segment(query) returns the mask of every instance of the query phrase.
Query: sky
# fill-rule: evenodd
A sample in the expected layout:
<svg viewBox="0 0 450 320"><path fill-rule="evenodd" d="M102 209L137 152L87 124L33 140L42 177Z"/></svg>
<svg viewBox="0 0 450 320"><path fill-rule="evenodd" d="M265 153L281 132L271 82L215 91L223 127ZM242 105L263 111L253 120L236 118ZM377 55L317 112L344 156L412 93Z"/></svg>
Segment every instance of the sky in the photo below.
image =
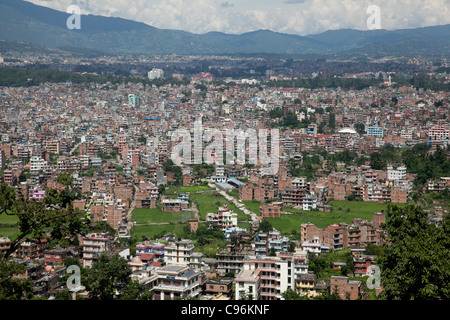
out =
<svg viewBox="0 0 450 320"><path fill-rule="evenodd" d="M387 30L413 28L438 25L450 24L450 0L109 0L105 1L93 0L27 0L30 2L62 11L66 11L71 4L79 5L82 14L92 14L125 18L145 23L158 28L183 30L195 33L203 33L214 31L237 34L263 29L267 29L278 32L302 35L315 34L330 30L349 28L361 30L368 30L368 19L372 19L376 13L372 11L367 12L369 5L376 5L379 9L379 27Z"/></svg>

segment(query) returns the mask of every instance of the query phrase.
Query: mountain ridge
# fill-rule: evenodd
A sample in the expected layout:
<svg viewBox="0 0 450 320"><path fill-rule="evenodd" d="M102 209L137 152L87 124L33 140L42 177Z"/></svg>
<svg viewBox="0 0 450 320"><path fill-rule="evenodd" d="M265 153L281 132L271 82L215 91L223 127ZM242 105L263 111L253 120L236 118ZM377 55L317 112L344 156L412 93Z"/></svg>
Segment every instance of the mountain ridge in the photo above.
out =
<svg viewBox="0 0 450 320"><path fill-rule="evenodd" d="M10 41L22 41L49 48L68 47L78 47L113 54L242 54L258 53L281 54L347 54L353 50L360 54L364 54L389 55L395 52L396 55L414 55L427 53L417 39L423 39L433 55L448 55L450 46L450 25L445 25L408 29L386 30L363 30L349 29L329 30L321 33L304 36L277 32L266 29L257 30L238 34L231 34L215 31L197 34L181 30L161 29L136 21L114 17L107 17L89 14L81 16L81 30L69 30L65 25L70 14L45 7L21 0L0 0L0 39ZM399 47L400 43L405 49Z"/></svg>

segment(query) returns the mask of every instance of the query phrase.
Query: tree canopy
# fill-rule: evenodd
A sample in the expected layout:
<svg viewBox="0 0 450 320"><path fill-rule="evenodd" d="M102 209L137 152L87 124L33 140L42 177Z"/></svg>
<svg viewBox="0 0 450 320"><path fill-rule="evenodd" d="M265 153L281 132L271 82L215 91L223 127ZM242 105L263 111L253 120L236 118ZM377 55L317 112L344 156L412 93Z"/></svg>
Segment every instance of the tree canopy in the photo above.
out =
<svg viewBox="0 0 450 320"><path fill-rule="evenodd" d="M389 244L385 244L383 249L385 254L380 257L378 262L381 270L381 284L384 289L381 293L380 299L409 300L449 299L450 295L450 220L447 214L444 218L442 228L428 222L426 213L418 206L411 204L405 207L401 207L390 205L386 216L386 222L382 227L387 231Z"/></svg>

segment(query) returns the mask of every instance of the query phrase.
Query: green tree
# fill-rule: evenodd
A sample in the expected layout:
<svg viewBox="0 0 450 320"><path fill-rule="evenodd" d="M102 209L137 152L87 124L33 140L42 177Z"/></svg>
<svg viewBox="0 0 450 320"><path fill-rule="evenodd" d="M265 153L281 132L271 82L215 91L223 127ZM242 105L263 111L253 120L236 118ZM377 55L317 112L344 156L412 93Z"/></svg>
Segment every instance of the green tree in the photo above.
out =
<svg viewBox="0 0 450 320"><path fill-rule="evenodd" d="M0 187L0 214L15 216L18 218L18 226L19 230L18 234L12 242L7 250L3 250L0 254L0 299L29 299L33 292L31 288L31 283L27 280L14 279L13 275L24 273L26 269L25 266L12 262L9 259L21 244L25 240L32 242L39 242L45 238L50 248L57 244L64 247L69 245L78 243L78 239L76 235L87 231L91 225L89 220L84 218L84 212L74 209L69 200L74 194L68 193L64 191L60 192L49 192L42 202L31 202L21 198L17 199L13 188L1 182Z"/></svg>
<svg viewBox="0 0 450 320"><path fill-rule="evenodd" d="M304 298L302 297L292 289L291 288L287 288L287 290L282 293L282 297L286 300L304 300Z"/></svg>
<svg viewBox="0 0 450 320"><path fill-rule="evenodd" d="M365 125L362 123L356 123L354 126L355 130L361 135L363 135L365 132Z"/></svg>
<svg viewBox="0 0 450 320"><path fill-rule="evenodd" d="M72 186L72 177L67 173L60 173L57 178L57 182L63 184L67 186Z"/></svg>
<svg viewBox="0 0 450 320"><path fill-rule="evenodd" d="M380 297L386 299L415 299L419 300L440 299L450 299L450 293L450 248L450 217L445 216L442 228L428 222L426 213L418 206L411 204L405 207L389 205L386 217L386 222L381 226L387 232L390 245L384 245L383 249L385 253L378 261L381 271L381 284L384 288Z"/></svg>
<svg viewBox="0 0 450 320"><path fill-rule="evenodd" d="M150 300L150 294L143 285L136 281L133 281L130 276L132 272L126 260L118 255L115 255L110 258L106 254L102 254L99 259L95 261L91 268L87 269L85 277L81 280L89 293L89 297L93 300Z"/></svg>
<svg viewBox="0 0 450 320"><path fill-rule="evenodd" d="M7 260L11 255L26 238L29 241L39 241L46 238L49 246L51 247L57 244L64 246L79 243L76 235L82 232L86 232L91 226L90 220L85 218L84 212L73 208L70 202L70 197L75 196L64 191L59 192L53 191L46 195L42 202L31 202L24 199L16 199L14 189L4 184L0 184L0 214L13 215L18 217L19 235L12 241L8 250L4 250L0 255L0 259Z"/></svg>
<svg viewBox="0 0 450 320"><path fill-rule="evenodd" d="M271 119L280 118L283 116L283 112L282 108L278 107L275 108L269 111L269 115Z"/></svg>
<svg viewBox="0 0 450 320"><path fill-rule="evenodd" d="M26 268L24 265L13 262L8 262L4 260L0 260L0 300L27 300L32 298L33 294L33 287L31 279L14 279L13 276L18 274L22 274L26 272Z"/></svg>
<svg viewBox="0 0 450 320"><path fill-rule="evenodd" d="M262 220L258 228L258 231L261 231L266 233L272 231L273 229L272 224L266 219L262 219Z"/></svg>

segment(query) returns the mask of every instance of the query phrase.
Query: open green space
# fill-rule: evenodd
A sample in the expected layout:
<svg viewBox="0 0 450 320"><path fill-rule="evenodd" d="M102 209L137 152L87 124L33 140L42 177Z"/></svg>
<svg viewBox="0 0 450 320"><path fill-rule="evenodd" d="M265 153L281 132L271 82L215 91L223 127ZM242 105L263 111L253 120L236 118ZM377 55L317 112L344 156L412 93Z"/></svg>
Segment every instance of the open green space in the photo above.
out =
<svg viewBox="0 0 450 320"><path fill-rule="evenodd" d="M144 237L148 239L156 239L162 237L166 233L173 233L179 237L183 237L184 233L183 229L186 224L165 224L163 225L150 225L134 226L131 232L132 236L140 240Z"/></svg>
<svg viewBox="0 0 450 320"><path fill-rule="evenodd" d="M242 202L246 207L249 210L257 214L261 213L260 212L260 208L261 202L256 200L251 200L253 201L242 201Z"/></svg>
<svg viewBox="0 0 450 320"><path fill-rule="evenodd" d="M201 220L206 220L206 214L209 213L218 211L219 206L224 206L222 205L227 204L228 208L232 210L238 214L238 221L245 221L250 219L249 217L232 203L227 200L220 194L216 192L212 193L198 193L190 195L190 200L195 201L197 205L199 212L199 216Z"/></svg>
<svg viewBox="0 0 450 320"><path fill-rule="evenodd" d="M133 210L133 219L137 224L160 223L175 223L186 222L188 218L192 218L194 214L190 211L174 212L162 212L159 208L151 209L145 209L141 208Z"/></svg>
<svg viewBox="0 0 450 320"><path fill-rule="evenodd" d="M145 237L151 239L162 236L165 233L174 233L178 236L183 237L184 233L183 229L187 224L187 218L194 218L194 213L190 211L182 212L163 212L160 208L146 209L133 209L133 221L136 221L136 225L133 227L132 234L139 239ZM221 194L215 192L201 193L207 190L202 186L198 186L193 189L198 191L190 194L190 200L195 202L199 211L199 219L205 221L207 212L218 212L218 207L227 204L228 208L232 210L238 214L239 226L249 229L250 224L247 222L250 218L232 203L226 200ZM171 192L176 192L176 189L172 187ZM157 223L165 223L158 226Z"/></svg>
<svg viewBox="0 0 450 320"><path fill-rule="evenodd" d="M218 252L223 249L225 249L227 245L227 241L225 240L216 240L206 244L202 245L199 244L197 240L194 240L193 244L195 245L195 251L203 253L204 257L215 258L217 252Z"/></svg>
<svg viewBox="0 0 450 320"><path fill-rule="evenodd" d="M0 237L8 237L12 240L16 238L19 232L19 228L17 224L19 220L17 216L13 215L0 214Z"/></svg>
<svg viewBox="0 0 450 320"><path fill-rule="evenodd" d="M182 186L181 189L182 192L189 193L194 193L198 192L214 190L215 189L208 186Z"/></svg>
<svg viewBox="0 0 450 320"><path fill-rule="evenodd" d="M312 223L320 228L324 228L328 225L343 222L349 224L356 218L360 218L369 221L371 221L375 212L387 211L388 203L380 204L372 202L352 201L331 201L330 204L333 208L333 212L305 211L287 207L283 207L283 211L291 212L288 214L282 214L279 219L270 219L272 226L284 233L291 233L294 229L298 234L302 223ZM404 204L399 204L399 206L404 206Z"/></svg>

